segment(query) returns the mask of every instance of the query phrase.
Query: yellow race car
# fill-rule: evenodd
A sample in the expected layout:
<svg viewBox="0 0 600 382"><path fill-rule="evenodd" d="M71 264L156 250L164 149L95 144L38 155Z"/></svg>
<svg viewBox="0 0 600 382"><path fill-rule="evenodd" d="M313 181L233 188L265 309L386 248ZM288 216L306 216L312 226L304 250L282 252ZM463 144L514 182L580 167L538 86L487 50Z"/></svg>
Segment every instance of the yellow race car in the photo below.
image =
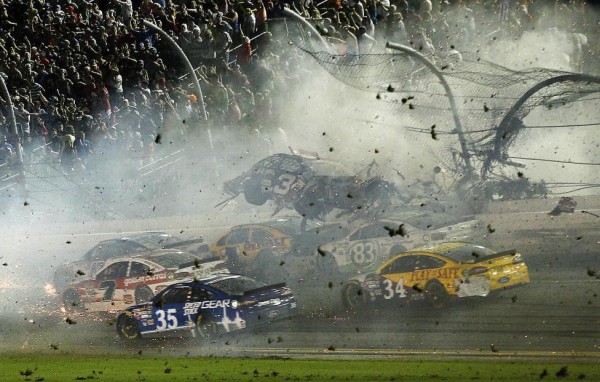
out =
<svg viewBox="0 0 600 382"><path fill-rule="evenodd" d="M332 259L332 256L322 256L315 254L320 245L338 239L348 233L344 225L336 223L327 224L309 223L309 227L301 227L302 218L294 217L287 217L259 223L236 225L215 240L209 245L210 250L222 258L232 272L244 274L270 282L283 281L291 274L299 275L308 272L312 272L316 269L326 271L332 268L318 262Z"/></svg>
<svg viewBox="0 0 600 382"><path fill-rule="evenodd" d="M501 252L497 252L485 247L461 242L451 242L432 247L423 247L396 254L380 265L376 271L349 280L343 290L343 300L347 307L355 308L366 303L381 302L385 304L402 302L406 304L420 300L425 301L436 307L440 307L453 298L480 296L487 296L490 292L528 283L529 279L528 269L521 254L513 250Z"/></svg>
<svg viewBox="0 0 600 382"><path fill-rule="evenodd" d="M215 253L221 257L234 263L241 262L249 262L255 260L261 253L280 254L290 251L293 235L300 233L299 224L285 219L280 219L269 222L263 223L237 225L231 228L212 243L209 248Z"/></svg>

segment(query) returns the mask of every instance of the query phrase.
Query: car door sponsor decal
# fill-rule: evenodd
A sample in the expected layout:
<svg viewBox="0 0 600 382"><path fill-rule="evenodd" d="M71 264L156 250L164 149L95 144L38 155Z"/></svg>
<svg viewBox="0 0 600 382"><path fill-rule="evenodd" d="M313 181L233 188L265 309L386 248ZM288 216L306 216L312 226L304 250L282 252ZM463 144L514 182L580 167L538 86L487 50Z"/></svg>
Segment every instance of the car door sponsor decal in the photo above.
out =
<svg viewBox="0 0 600 382"><path fill-rule="evenodd" d="M132 284L139 283L147 283L151 281L161 281L169 279L165 273L157 273L157 274L142 276L133 277L124 279L124 284L126 287Z"/></svg>
<svg viewBox="0 0 600 382"><path fill-rule="evenodd" d="M235 309L239 306L237 300L232 300L226 299L224 300L210 300L198 302L185 303L184 308L183 306L184 311L184 315L193 314L197 313L201 309L227 308L231 308Z"/></svg>
<svg viewBox="0 0 600 382"><path fill-rule="evenodd" d="M410 282L421 281L425 281L433 279L456 279L460 277L458 268L441 268L437 269L416 270L411 273Z"/></svg>

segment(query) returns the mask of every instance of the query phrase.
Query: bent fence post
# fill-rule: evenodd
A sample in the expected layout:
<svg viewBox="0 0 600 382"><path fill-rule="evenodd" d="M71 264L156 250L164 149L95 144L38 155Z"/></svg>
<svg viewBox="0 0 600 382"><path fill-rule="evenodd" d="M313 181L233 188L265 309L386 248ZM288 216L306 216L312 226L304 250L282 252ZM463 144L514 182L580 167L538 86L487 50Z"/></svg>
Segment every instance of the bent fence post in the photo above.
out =
<svg viewBox="0 0 600 382"><path fill-rule="evenodd" d="M600 77L591 75L577 74L565 74L544 80L533 86L520 97L506 114L498 126L495 138L494 139L494 151L490 158L497 158L506 134L509 130L512 123L521 107L526 103L529 98L542 89L556 83L565 82L587 82L600 84ZM484 168L484 170L488 168L487 164Z"/></svg>
<svg viewBox="0 0 600 382"><path fill-rule="evenodd" d="M467 180L473 180L473 170L462 126L452 91L449 85L443 75L431 61L415 50L409 47L395 43L387 42L385 47L395 50L401 51L415 58L421 62L436 75L446 92L449 102L462 152L462 156L464 160Z"/></svg>
<svg viewBox="0 0 600 382"><path fill-rule="evenodd" d="M180 56L184 62L195 84L198 94L198 101L200 102L202 118L206 121L208 119L201 87L198 78L192 65L187 56L180 47L169 35L156 25L146 20L143 20L143 24L165 37ZM218 167L212 135L209 126L207 128L208 139L214 163L216 176L219 177Z"/></svg>
<svg viewBox="0 0 600 382"><path fill-rule="evenodd" d="M9 92L4 79L5 73L0 72L0 86L5 99L7 103L8 114L9 114L12 133L16 139L15 150L16 148L17 163L19 174L20 179L22 183L24 189L26 189L26 186L24 174L23 156L22 147L20 142L20 138L16 123L16 121L12 99Z"/></svg>
<svg viewBox="0 0 600 382"><path fill-rule="evenodd" d="M325 39L321 35L316 28L300 15L285 6L282 11L284 15L293 19L299 22L312 32L315 37L320 41L326 51L329 52L329 46Z"/></svg>
<svg viewBox="0 0 600 382"><path fill-rule="evenodd" d="M202 91L198 78L195 73L194 69L188 58L185 54L181 48L169 35L156 25L146 20L143 20L144 25L148 27L158 33L165 38L180 56L184 62L193 80L198 93L198 100L200 103L201 109L201 113L204 120L207 120L208 118L205 107Z"/></svg>

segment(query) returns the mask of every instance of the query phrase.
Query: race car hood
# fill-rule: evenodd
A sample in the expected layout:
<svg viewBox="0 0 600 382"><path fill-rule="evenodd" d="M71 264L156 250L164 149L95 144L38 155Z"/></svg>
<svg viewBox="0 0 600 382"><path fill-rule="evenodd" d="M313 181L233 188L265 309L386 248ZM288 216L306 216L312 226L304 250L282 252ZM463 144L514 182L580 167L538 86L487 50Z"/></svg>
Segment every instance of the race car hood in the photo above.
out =
<svg viewBox="0 0 600 382"><path fill-rule="evenodd" d="M175 279L181 280L191 278L199 278L218 273L227 273L230 271L227 267L226 262L218 258L215 257L190 263L181 264L175 273Z"/></svg>
<svg viewBox="0 0 600 382"><path fill-rule="evenodd" d="M196 255L200 255L204 254L209 253L209 248L208 244L204 242L203 238L197 238L199 239L186 240L178 242L163 246L163 249L174 249L183 250L192 254Z"/></svg>

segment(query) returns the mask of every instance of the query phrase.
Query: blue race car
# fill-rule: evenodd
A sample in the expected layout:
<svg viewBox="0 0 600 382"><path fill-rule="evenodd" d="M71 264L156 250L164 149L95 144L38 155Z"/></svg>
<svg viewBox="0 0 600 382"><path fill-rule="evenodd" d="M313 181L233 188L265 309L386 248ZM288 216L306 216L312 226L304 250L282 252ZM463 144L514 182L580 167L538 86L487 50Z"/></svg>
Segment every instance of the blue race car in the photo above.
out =
<svg viewBox="0 0 600 382"><path fill-rule="evenodd" d="M129 307L117 315L116 328L118 335L125 339L137 339L144 335L183 329L192 330L193 335L207 340L220 333L229 332L260 324L265 324L295 316L296 310L296 300L292 292L284 283L268 285L248 277L234 274L220 274L170 285L147 302Z"/></svg>

